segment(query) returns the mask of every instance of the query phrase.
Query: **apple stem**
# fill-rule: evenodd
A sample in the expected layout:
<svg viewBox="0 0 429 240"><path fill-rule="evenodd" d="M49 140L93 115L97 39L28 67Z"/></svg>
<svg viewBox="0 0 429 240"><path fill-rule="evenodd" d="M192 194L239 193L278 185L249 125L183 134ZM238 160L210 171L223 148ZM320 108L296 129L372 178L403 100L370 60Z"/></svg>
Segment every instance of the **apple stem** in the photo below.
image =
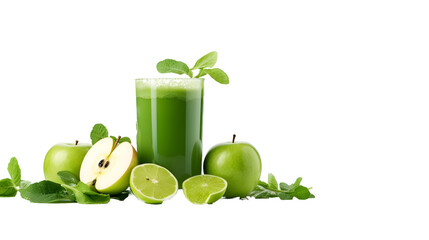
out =
<svg viewBox="0 0 429 240"><path fill-rule="evenodd" d="M75 145L78 145L79 141L77 139L75 142Z"/></svg>
<svg viewBox="0 0 429 240"><path fill-rule="evenodd" d="M234 143L235 142L236 134L233 134L233 138L232 143Z"/></svg>
<svg viewBox="0 0 429 240"><path fill-rule="evenodd" d="M117 136L119 137L117 138L113 148L114 150L116 148L118 144L120 139L121 139L121 136Z"/></svg>

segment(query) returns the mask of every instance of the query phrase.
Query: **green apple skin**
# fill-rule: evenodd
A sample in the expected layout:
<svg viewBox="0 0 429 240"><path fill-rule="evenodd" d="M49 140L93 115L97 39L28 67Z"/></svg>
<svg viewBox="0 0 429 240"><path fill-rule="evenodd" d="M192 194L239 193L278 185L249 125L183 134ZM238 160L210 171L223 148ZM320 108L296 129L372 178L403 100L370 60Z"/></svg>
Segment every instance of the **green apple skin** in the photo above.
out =
<svg viewBox="0 0 429 240"><path fill-rule="evenodd" d="M68 171L74 174L79 178L80 168L83 160L86 154L92 146L91 144L84 144L78 143L77 145L74 143L60 143L53 146L48 152L45 157L44 162L44 173L45 179L58 183L63 184L60 178L57 174L57 172L62 171Z"/></svg>
<svg viewBox="0 0 429 240"><path fill-rule="evenodd" d="M260 156L255 147L254 147L248 143L242 142L238 142L232 143L232 142L219 144L210 149L205 158L203 168L205 174L210 174L224 178L228 184L227 189L224 195L227 198L239 197L243 198L247 197L250 193L257 185L261 175L262 165Z"/></svg>

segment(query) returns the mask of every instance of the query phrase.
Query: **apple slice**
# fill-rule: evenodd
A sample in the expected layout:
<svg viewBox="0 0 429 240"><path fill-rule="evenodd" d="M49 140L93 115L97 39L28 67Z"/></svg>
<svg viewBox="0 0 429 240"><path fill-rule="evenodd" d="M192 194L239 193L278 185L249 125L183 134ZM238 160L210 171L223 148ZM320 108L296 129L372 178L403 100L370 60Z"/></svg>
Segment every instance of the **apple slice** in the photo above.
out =
<svg viewBox="0 0 429 240"><path fill-rule="evenodd" d="M131 171L138 163L137 154L133 146L129 143L125 142L118 144L120 137L115 142L112 138L108 137L98 141L88 152L83 160L80 172L80 180L94 188L101 193L117 194L127 189L128 188Z"/></svg>

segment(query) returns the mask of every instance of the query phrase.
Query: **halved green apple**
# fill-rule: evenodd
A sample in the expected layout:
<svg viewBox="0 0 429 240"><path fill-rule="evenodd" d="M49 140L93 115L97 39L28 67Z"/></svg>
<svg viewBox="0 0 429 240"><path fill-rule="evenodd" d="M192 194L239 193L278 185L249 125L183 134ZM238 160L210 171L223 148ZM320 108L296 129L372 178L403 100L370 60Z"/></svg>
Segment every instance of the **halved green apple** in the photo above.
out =
<svg viewBox="0 0 429 240"><path fill-rule="evenodd" d="M118 143L119 138L115 142L111 137L107 137L98 141L97 143L93 145L86 155L82 163L80 171L80 180L85 183L95 188L98 192L112 194L118 194L125 190L129 187L129 183L131 171L138 163L137 154L133 146L127 142Z"/></svg>

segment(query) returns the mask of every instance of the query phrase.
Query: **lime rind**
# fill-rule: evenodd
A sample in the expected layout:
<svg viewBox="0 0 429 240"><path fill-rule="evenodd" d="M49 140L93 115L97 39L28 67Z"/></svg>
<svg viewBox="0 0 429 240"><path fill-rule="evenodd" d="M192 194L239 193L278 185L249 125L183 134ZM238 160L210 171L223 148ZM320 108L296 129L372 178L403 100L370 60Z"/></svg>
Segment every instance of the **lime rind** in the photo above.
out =
<svg viewBox="0 0 429 240"><path fill-rule="evenodd" d="M177 193L178 189L178 182L174 175L165 168L161 166L154 164L148 163L139 165L132 170L130 180L130 186L132 191L135 196L146 203L159 204L166 200L170 199Z"/></svg>
<svg viewBox="0 0 429 240"><path fill-rule="evenodd" d="M189 178L183 182L182 186L185 197L191 202L197 204L211 204L222 198L226 190L227 186L227 182L222 178L217 176L211 175L198 175Z"/></svg>

